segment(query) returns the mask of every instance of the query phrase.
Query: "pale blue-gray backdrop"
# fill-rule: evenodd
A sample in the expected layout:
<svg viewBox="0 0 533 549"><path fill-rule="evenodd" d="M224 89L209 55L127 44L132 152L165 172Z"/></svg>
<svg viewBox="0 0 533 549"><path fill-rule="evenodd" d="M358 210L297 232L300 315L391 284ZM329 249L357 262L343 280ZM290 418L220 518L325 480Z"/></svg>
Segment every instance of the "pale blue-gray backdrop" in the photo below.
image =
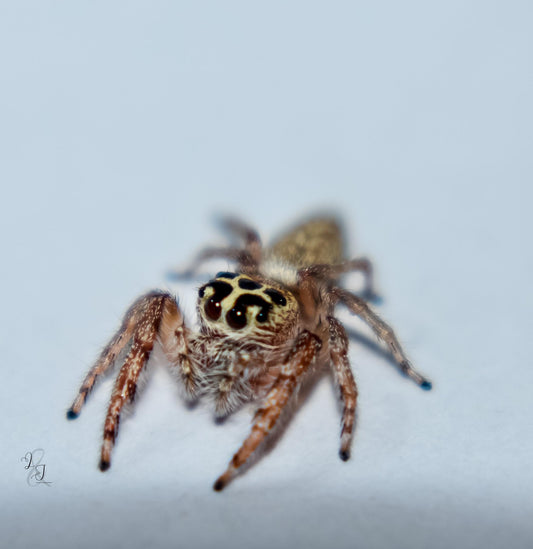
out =
<svg viewBox="0 0 533 549"><path fill-rule="evenodd" d="M533 116L533 7L529 1L384 1L374 2L0 2L0 245L2 268L0 331L2 426L0 538L10 547L326 547L529 547L532 538L531 405L532 262L531 235ZM435 382L433 392L422 392L366 346L355 342L350 353L360 388L359 417L351 462L338 460L339 411L328 378L322 380L300 409L274 450L219 495L210 487L249 430L250 412L246 409L218 426L205 406L187 410L165 370L156 366L133 417L124 421L111 470L104 475L96 469L103 418L112 381L104 382L75 423L63 418L87 367L116 327L124 310L137 295L153 286L173 289L190 316L194 316L195 284L170 285L164 270L191 257L203 243L223 242L210 220L218 212L235 212L258 227L266 238L307 212L325 207L341 212L349 229L351 255L362 253L376 260L378 287L385 300L377 310L394 326L415 364ZM28 487L21 456L42 447L49 486Z"/></svg>

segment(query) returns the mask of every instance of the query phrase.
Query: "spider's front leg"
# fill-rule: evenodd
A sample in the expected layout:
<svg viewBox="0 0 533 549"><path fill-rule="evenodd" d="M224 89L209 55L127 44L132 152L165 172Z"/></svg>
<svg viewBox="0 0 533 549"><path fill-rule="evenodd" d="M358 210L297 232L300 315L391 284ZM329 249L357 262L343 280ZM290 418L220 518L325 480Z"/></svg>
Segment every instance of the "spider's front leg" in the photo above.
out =
<svg viewBox="0 0 533 549"><path fill-rule="evenodd" d="M348 348L349 344L347 335L345 330L341 323L333 317L329 317L330 337L330 357L334 375L335 382L339 390L341 400L343 404L342 429L341 432L341 444L339 454L342 460L347 461L350 456L350 448L353 436L358 390L350 365L348 355Z"/></svg>
<svg viewBox="0 0 533 549"><path fill-rule="evenodd" d="M282 366L280 373L266 397L262 405L255 414L251 432L240 448L234 456L227 469L217 480L213 486L214 490L219 491L223 489L239 471L260 445L269 435L277 423L283 410L298 386L302 375L309 369L316 357L322 345L318 337L305 330L300 334Z"/></svg>
<svg viewBox="0 0 533 549"><path fill-rule="evenodd" d="M72 419L78 416L89 392L99 377L112 366L119 354L129 345L129 351L117 376L109 405L104 427L103 441L101 453L100 468L103 472L110 467L111 453L118 431L120 415L124 405L133 401L140 375L148 360L158 337L170 363L177 368L189 395L194 396L199 388L199 376L188 356L187 334L182 315L175 300L170 294L162 292L151 292L138 299L127 312L121 327L104 350L95 364L86 377L73 404L67 413L67 418Z"/></svg>

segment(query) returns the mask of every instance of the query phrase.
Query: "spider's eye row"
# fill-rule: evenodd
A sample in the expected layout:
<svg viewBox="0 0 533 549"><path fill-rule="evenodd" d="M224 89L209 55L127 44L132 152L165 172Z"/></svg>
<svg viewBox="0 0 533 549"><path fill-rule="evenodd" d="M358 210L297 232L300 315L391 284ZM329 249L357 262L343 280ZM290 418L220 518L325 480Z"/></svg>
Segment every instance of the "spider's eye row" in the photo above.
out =
<svg viewBox="0 0 533 549"><path fill-rule="evenodd" d="M246 277L241 278L239 274L226 272L219 272L216 279L199 288L199 296L201 300L201 306L206 318L212 321L217 321L224 319L227 326L233 330L242 330L253 319L249 318L249 307L254 307L254 322L258 324L265 324L269 322L271 313L277 307L285 307L289 303L281 291L268 286ZM261 291L256 293L243 293L242 290ZM235 299L232 303L228 297L234 292ZM234 283L229 280L239 277ZM223 280L225 277L228 281Z"/></svg>

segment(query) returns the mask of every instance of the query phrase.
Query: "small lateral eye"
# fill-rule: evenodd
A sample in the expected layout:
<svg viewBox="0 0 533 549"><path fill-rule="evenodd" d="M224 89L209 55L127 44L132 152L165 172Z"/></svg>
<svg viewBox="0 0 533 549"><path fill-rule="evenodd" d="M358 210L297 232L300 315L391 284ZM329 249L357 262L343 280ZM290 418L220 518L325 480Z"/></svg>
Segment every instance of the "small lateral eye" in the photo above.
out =
<svg viewBox="0 0 533 549"><path fill-rule="evenodd" d="M216 278L220 278L233 279L237 277L239 275L236 273L229 272L223 271L216 273Z"/></svg>
<svg viewBox="0 0 533 549"><path fill-rule="evenodd" d="M274 304L281 306L285 306L287 303L286 298L278 291L274 289L268 289L264 291L272 300Z"/></svg>
<svg viewBox="0 0 533 549"><path fill-rule="evenodd" d="M263 285L253 280L247 279L239 279L238 284L241 289L250 290L256 290L261 288L262 286Z"/></svg>
<svg viewBox="0 0 533 549"><path fill-rule="evenodd" d="M245 327L247 323L246 312L245 308L238 307L234 307L227 313L226 318L228 325L232 328L237 330Z"/></svg>

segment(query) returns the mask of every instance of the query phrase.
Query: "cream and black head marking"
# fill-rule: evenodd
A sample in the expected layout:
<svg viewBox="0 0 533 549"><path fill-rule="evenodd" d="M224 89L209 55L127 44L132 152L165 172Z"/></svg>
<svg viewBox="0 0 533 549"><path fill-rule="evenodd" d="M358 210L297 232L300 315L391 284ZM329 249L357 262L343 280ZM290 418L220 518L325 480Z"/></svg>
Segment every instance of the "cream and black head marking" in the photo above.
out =
<svg viewBox="0 0 533 549"><path fill-rule="evenodd" d="M279 287L275 287L268 283L252 279L246 275L228 272L219 272L214 280L210 281L199 289L199 310L202 317L210 326L228 330L235 332L241 331L248 332L247 328L255 330L264 328L269 331L274 327L284 323L289 317L294 317L298 307L295 298L288 292Z"/></svg>

